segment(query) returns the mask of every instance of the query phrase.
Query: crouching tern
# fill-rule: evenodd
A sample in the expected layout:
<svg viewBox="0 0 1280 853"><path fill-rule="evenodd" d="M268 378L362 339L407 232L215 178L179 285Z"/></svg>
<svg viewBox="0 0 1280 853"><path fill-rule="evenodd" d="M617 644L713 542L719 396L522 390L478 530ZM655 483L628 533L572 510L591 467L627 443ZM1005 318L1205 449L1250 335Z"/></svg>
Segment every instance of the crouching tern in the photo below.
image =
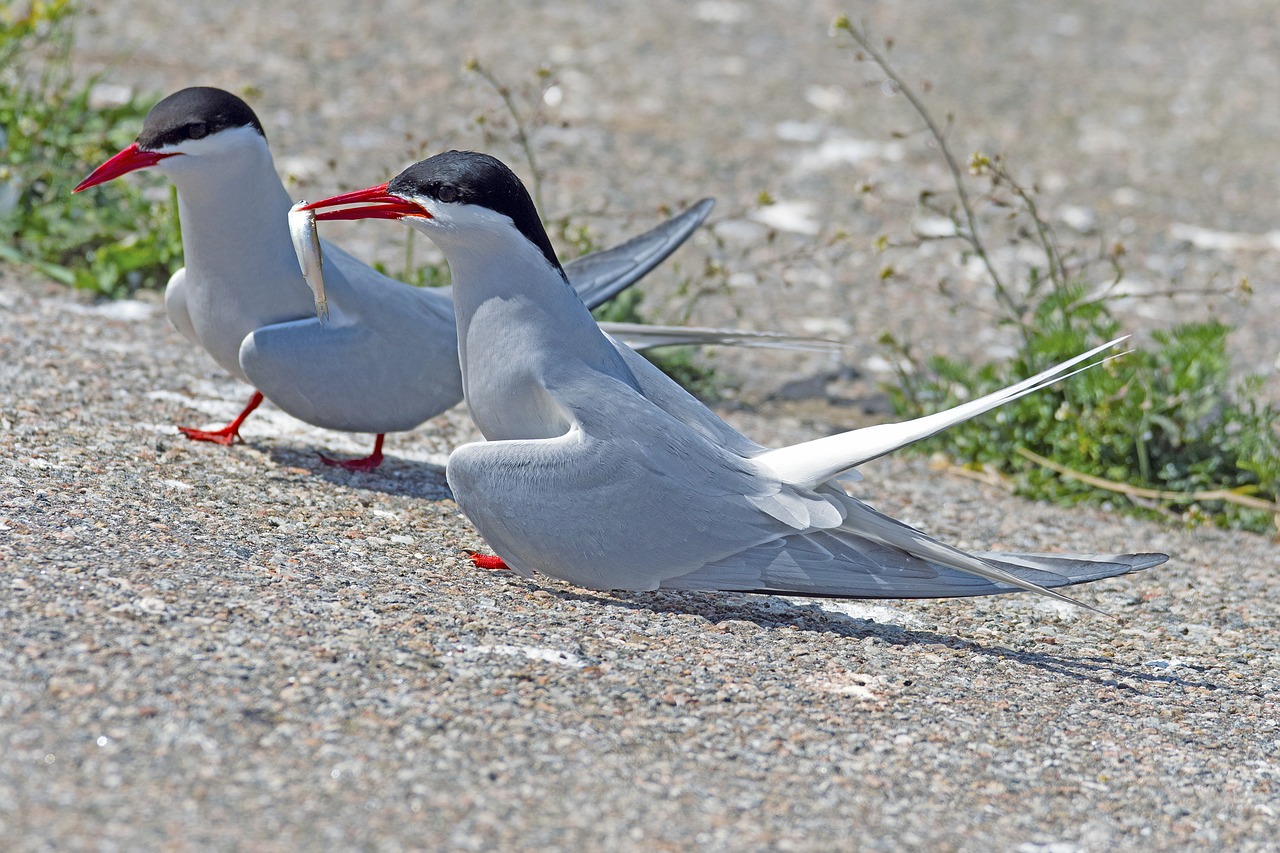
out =
<svg viewBox="0 0 1280 853"><path fill-rule="evenodd" d="M1118 342L1108 343L1019 383L944 412L906 422L874 426L771 451L740 434L625 345L600 330L560 266L528 193L511 170L489 155L453 151L419 162L386 184L307 205L321 219L395 218L428 235L442 250L451 268L463 387L472 417L487 441L460 446L450 456L446 474L458 504L509 568L527 576L536 571L588 588L713 590L856 598L922 598L978 595L1030 590L1073 602L1055 589L1160 565L1168 556L1154 553L1097 556L962 552L874 509L838 488L836 480L858 465L1046 386L1103 359Z"/></svg>
<svg viewBox="0 0 1280 853"><path fill-rule="evenodd" d="M74 189L76 193L139 169L156 168L177 186L185 266L172 275L165 292L165 310L172 324L232 375L256 389L245 409L222 430L178 429L190 438L230 445L238 439L241 424L265 397L289 414L314 426L347 432L376 433L374 452L366 459L325 462L365 471L381 463L384 433L410 430L462 400L452 300L448 288L417 288L386 277L332 244L323 244L325 289L313 296L329 313L318 315L293 250L288 216L292 202L275 169L261 123L245 101L221 89L195 86L167 96L150 111L135 142L102 164ZM637 281L675 250L707 216L714 202L706 199L652 230L618 246L574 261L564 267L585 304L595 307ZM678 344L789 345L801 339L781 335L723 330L618 324L617 333L638 347Z"/></svg>

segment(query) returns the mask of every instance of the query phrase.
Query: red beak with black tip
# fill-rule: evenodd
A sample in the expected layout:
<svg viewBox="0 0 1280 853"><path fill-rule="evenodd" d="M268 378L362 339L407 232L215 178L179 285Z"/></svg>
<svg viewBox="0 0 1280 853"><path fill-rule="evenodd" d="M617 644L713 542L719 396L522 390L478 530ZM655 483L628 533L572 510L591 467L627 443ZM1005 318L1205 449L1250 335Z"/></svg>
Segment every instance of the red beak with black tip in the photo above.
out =
<svg viewBox="0 0 1280 853"><path fill-rule="evenodd" d="M316 220L400 219L406 217L432 218L430 214L414 203L387 192L388 183L339 195L303 206L301 210L316 211ZM323 211L322 208L342 208Z"/></svg>
<svg viewBox="0 0 1280 853"><path fill-rule="evenodd" d="M107 182L127 173L152 166L165 158L179 154L180 152L161 153L142 150L135 143L128 146L101 165L74 188L73 194L89 188Z"/></svg>

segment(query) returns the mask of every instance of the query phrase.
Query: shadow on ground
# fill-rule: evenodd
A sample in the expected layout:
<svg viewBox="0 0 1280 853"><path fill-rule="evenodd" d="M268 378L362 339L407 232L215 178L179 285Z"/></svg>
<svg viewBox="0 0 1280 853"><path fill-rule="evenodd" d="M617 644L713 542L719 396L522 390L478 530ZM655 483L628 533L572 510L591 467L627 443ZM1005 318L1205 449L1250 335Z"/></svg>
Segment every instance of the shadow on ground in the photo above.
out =
<svg viewBox="0 0 1280 853"><path fill-rule="evenodd" d="M279 466L304 470L335 485L362 490L381 492L389 495L419 498L436 501L453 499L443 466L388 455L376 470L369 472L354 472L322 463L318 450L291 446L269 446L251 444Z"/></svg>
<svg viewBox="0 0 1280 853"><path fill-rule="evenodd" d="M713 624L731 620L750 622L764 629L790 628L858 640L874 638L889 644L903 646L944 646L998 659L1014 662L1070 679L1144 695L1143 686L1167 685L1185 688L1234 692L1216 682L1176 676L1170 673L1156 673L1100 657L1073 657L992 645L926 630L910 629L824 610L819 604L796 604L776 596L705 593L697 592L596 593L547 589L558 598L660 613L679 613L701 616ZM1189 671L1204 673L1205 667L1185 666ZM735 598L749 598L746 603L736 603Z"/></svg>

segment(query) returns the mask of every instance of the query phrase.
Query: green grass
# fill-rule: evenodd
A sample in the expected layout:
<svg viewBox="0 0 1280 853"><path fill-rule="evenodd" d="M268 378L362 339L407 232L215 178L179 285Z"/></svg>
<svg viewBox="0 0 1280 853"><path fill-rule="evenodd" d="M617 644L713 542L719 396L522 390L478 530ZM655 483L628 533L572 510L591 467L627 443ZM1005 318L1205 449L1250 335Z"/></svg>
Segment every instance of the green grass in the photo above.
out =
<svg viewBox="0 0 1280 853"><path fill-rule="evenodd" d="M67 0L32 3L21 16L13 7L0 11L0 180L0 262L29 265L60 282L116 298L141 288L162 286L181 263L181 245L173 196L161 179L112 182L83 197L70 195L75 185L96 166L130 143L149 107L150 99L135 98L123 105L94 109L89 102L95 80L77 82L72 71L71 52L75 6Z"/></svg>

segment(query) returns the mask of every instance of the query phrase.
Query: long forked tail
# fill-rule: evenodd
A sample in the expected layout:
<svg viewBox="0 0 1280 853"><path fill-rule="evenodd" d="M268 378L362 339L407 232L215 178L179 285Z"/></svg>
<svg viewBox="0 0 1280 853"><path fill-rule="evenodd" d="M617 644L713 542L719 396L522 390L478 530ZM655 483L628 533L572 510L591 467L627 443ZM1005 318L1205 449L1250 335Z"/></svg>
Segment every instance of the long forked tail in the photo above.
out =
<svg viewBox="0 0 1280 853"><path fill-rule="evenodd" d="M900 423L876 425L766 452L753 460L765 465L789 485L811 488L865 462L931 436L945 429L1053 384L1107 360L1097 357L1126 340L1127 336L1109 342L1006 388L941 412Z"/></svg>

